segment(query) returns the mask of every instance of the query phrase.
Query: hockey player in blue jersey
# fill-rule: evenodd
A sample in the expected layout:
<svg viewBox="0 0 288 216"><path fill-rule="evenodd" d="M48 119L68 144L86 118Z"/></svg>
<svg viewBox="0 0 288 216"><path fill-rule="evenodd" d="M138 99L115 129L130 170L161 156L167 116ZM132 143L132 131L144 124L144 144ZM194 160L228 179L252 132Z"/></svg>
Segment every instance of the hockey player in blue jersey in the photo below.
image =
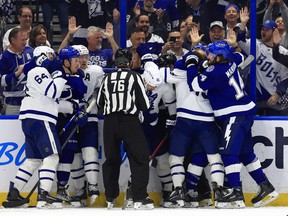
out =
<svg viewBox="0 0 288 216"><path fill-rule="evenodd" d="M85 203L87 196L85 182L87 178L88 185L88 195L90 199L90 205L94 204L97 198L100 194L98 188L99 163L98 158L98 109L96 105L94 105L91 111L88 115L88 122L84 126L79 128L78 138L77 136L79 150L74 155L74 160L71 166L71 177L73 180L74 185L76 189L75 191L75 195L71 198L71 202L81 201ZM89 51L85 46L81 45L73 45L72 47L76 48L80 54L80 67L84 73L84 77L83 79L84 83L87 87L87 93L84 94L84 100L90 104L94 96L96 97L97 88L99 88L104 75L103 69L97 65L88 65L88 59Z"/></svg>
<svg viewBox="0 0 288 216"><path fill-rule="evenodd" d="M25 151L27 159L24 162L19 169L14 180L10 184L9 192L7 198L8 201L14 203L23 199L19 193L26 184L36 169L39 169L39 178L40 182L37 200L37 207L40 208L58 208L62 207L62 201L51 196L50 193L57 166L59 161L59 154L61 154L61 149L56 128L56 124L58 113L58 100L66 82L63 78L65 75L60 71L56 71L50 74L46 68L50 67L53 59L55 55L53 49L46 46L39 46L33 52L35 60L35 68L31 69L27 74L26 95L22 101L19 118L22 122L22 129L25 135L25 142L26 144Z"/></svg>
<svg viewBox="0 0 288 216"><path fill-rule="evenodd" d="M209 45L207 49L209 65L204 71L193 79L192 83L188 82L188 84L193 91L205 91L213 109L216 121L221 129L221 136L220 153L224 164L226 176L227 177L230 189L228 193L224 193L222 188L218 185L212 184L216 196L218 196L218 202L216 207L223 208L240 208L245 207L244 199L240 181L241 162L244 165L251 176L259 186L259 191L252 200L253 205L257 207L265 205L277 198L278 194L263 172L259 159L256 156L253 149L254 144L252 139L251 128L253 124L254 116L256 107L244 90L244 85L237 68L239 64L243 61L243 55L237 52L233 52L232 47L225 41L218 41ZM187 67L188 72L193 65Z"/></svg>
<svg viewBox="0 0 288 216"><path fill-rule="evenodd" d="M214 121L213 111L209 102L207 99L205 94L197 92L190 92L189 86L187 84L186 68L184 59L180 59L174 64L160 68L160 70L164 77L164 81L166 82L175 84L176 92L177 120L170 137L169 148L170 157L169 159L174 189L169 198L171 201L176 202L176 207L183 207L186 201L186 206L193 207L199 206L198 199L198 195L196 189L197 185L204 168L210 163L211 169L211 179L218 184L223 185L224 174L224 170L219 152L219 132ZM184 164L184 157L191 152L192 156L187 171L185 171ZM195 51L188 57L192 59L194 58L199 59ZM187 187L187 191L184 191L183 185L185 181L186 176L188 181ZM167 56L167 62L170 54L161 57Z"/></svg>
<svg viewBox="0 0 288 216"><path fill-rule="evenodd" d="M84 99L84 94L87 93L87 86L84 84L82 76L83 76L83 72L80 68L80 59L79 61L80 54L78 50L70 46L68 46L61 49L59 53L59 58L63 65L58 70L65 71L67 75L65 78L67 82L59 100L59 113L58 117L57 128L59 132L64 128L69 120L75 115L75 121L72 121L67 127L64 133L60 134L60 140L62 147L62 153L60 156L59 164L57 170L57 197L63 200L66 204L70 205L71 203L70 196L66 189L66 188L70 175L71 164L72 164L74 157L74 153L78 151L77 138L77 134L72 132L75 127L80 127L86 124L87 120L87 115L83 115L84 107L86 103L83 99ZM72 203L77 206L81 203Z"/></svg>

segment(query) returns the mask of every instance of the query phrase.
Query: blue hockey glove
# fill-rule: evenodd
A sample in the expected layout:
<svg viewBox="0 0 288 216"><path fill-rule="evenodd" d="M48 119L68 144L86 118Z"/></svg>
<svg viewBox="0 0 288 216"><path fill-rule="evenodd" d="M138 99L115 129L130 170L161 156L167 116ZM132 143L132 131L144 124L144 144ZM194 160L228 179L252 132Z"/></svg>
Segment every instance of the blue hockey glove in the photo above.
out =
<svg viewBox="0 0 288 216"><path fill-rule="evenodd" d="M188 68L195 65L198 65L199 61L199 57L194 53L191 51L188 52L188 53L183 56L183 58L185 62L185 66Z"/></svg>
<svg viewBox="0 0 288 216"><path fill-rule="evenodd" d="M88 121L88 114L82 111L78 111L80 112L77 112L77 122L76 122L79 127L81 127L85 126Z"/></svg>

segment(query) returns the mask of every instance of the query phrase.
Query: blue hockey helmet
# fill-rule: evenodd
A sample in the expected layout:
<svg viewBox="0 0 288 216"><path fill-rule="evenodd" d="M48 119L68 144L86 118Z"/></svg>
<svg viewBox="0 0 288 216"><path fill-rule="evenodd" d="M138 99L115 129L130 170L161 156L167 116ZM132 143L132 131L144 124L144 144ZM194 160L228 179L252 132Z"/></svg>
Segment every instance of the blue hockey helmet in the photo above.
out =
<svg viewBox="0 0 288 216"><path fill-rule="evenodd" d="M222 40L223 41L217 41L208 45L207 52L208 52L207 54L211 53L212 55L213 53L214 57L221 55L226 59L230 57L231 51L231 47L227 42Z"/></svg>
<svg viewBox="0 0 288 216"><path fill-rule="evenodd" d="M71 46L67 46L63 48L62 48L59 53L59 56L60 60L64 61L66 59L70 61L72 57L73 58L76 58L80 56L80 55L79 51L75 48Z"/></svg>

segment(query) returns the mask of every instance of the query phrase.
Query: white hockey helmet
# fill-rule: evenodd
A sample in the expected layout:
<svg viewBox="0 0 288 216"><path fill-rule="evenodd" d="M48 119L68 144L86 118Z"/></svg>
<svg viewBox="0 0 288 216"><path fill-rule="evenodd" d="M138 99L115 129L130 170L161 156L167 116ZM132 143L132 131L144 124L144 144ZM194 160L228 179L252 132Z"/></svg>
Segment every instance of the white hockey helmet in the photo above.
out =
<svg viewBox="0 0 288 216"><path fill-rule="evenodd" d="M146 83L147 84L153 87L159 87L157 86L161 85L162 81L162 77L161 77L159 69L154 67L148 67L144 69L143 77Z"/></svg>
<svg viewBox="0 0 288 216"><path fill-rule="evenodd" d="M82 54L83 55L89 55L89 50L83 45L75 45L71 46L73 47L78 50L78 51L81 57Z"/></svg>
<svg viewBox="0 0 288 216"><path fill-rule="evenodd" d="M39 66L43 66L42 64L45 60L49 60L51 61L56 57L55 52L51 47L45 46L39 46L35 48L33 52L33 56L35 60L36 65Z"/></svg>

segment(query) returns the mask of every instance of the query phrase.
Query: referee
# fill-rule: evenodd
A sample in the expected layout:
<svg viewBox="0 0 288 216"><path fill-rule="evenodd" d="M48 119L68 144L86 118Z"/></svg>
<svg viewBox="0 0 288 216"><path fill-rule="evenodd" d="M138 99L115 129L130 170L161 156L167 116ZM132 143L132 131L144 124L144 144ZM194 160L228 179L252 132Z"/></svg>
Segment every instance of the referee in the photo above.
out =
<svg viewBox="0 0 288 216"><path fill-rule="evenodd" d="M138 116L139 112L149 108L149 100L146 94L144 85L140 74L130 70L129 65L133 55L126 49L118 49L115 54L115 61L116 71L107 74L104 78L98 94L97 103L99 107L99 112L105 116L104 121L104 148L106 160L103 165L103 178L105 190L106 200L109 208L113 207L119 194L119 185L118 181L119 177L121 163L120 146L123 139L125 148L128 155L130 165L132 182L132 194L134 205L134 209L150 209L154 208L153 201L148 197L147 188L149 177L149 158L147 144Z"/></svg>

